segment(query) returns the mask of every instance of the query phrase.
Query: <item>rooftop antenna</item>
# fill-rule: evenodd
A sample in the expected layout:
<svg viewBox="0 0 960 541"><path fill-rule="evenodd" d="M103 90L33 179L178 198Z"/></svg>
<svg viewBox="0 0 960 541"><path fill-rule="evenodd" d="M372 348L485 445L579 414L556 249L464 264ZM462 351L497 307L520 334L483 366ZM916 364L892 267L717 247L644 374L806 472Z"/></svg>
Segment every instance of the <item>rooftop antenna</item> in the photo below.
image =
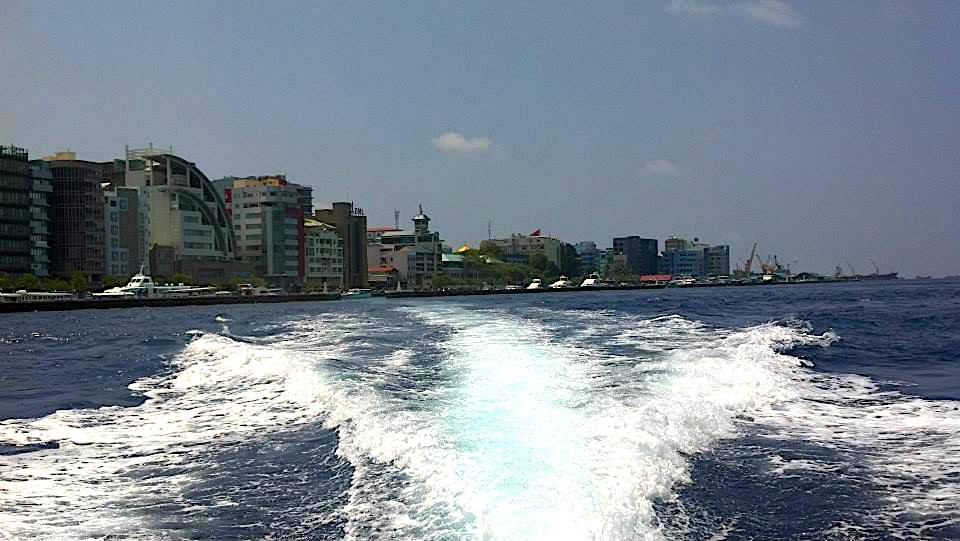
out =
<svg viewBox="0 0 960 541"><path fill-rule="evenodd" d="M394 219L395 229L401 229L399 228L400 222L400 212L398 209L394 209Z"/></svg>

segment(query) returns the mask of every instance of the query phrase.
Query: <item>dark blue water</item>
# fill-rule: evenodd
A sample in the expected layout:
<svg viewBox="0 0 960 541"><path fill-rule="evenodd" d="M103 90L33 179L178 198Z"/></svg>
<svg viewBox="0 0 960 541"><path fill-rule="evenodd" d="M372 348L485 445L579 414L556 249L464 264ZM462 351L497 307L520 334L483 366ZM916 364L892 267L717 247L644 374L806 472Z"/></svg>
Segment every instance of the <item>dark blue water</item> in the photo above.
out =
<svg viewBox="0 0 960 541"><path fill-rule="evenodd" d="M960 298L960 282L914 281L818 285L584 293L528 296L145 309L3 315L0 325L0 537L126 538L513 539L960 539Z"/></svg>

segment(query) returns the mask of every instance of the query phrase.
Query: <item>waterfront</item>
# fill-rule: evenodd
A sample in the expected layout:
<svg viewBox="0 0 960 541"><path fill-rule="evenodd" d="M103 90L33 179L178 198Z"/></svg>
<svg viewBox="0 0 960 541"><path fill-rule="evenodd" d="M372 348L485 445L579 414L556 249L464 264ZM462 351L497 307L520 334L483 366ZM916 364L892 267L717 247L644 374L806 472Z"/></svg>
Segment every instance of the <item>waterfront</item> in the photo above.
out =
<svg viewBox="0 0 960 541"><path fill-rule="evenodd" d="M897 281L796 287L721 288L456 298L164 308L5 315L0 350L4 363L0 394L0 537L280 538L348 539L707 539L720 532L731 538L957 538L956 499L960 492L960 365L960 281Z"/></svg>

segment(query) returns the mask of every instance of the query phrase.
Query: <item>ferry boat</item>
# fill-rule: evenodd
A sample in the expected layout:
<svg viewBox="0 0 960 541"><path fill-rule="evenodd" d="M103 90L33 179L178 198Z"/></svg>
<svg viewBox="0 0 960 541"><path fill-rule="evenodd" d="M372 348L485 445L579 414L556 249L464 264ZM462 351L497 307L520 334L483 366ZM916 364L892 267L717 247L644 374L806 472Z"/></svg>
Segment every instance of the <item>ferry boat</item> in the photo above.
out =
<svg viewBox="0 0 960 541"><path fill-rule="evenodd" d="M142 270L133 276L126 285L107 289L101 293L93 293L92 297L103 298L142 298L179 297L213 295L217 292L215 287L199 287L184 285L157 285L150 276L143 274Z"/></svg>

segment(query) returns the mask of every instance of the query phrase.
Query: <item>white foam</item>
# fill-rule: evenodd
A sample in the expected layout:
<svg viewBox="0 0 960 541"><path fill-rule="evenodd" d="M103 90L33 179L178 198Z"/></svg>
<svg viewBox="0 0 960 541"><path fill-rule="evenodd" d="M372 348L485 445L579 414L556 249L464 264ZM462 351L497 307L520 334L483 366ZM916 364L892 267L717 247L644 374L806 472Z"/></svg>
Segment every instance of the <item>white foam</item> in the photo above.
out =
<svg viewBox="0 0 960 541"><path fill-rule="evenodd" d="M876 383L862 376L808 372L798 375L790 384L796 389L797 397L757 409L753 414L754 422L761 428L763 436L773 439L800 440L841 452L866 468L871 482L885 493L885 501L879 509L873 510L871 520L882 525L890 532L914 529L921 533L924 521L939 518L955 523L960 522L960 507L956 503L960 498L960 412L956 401L932 401L881 390ZM793 468L840 470L837 465L804 460L787 462L774 469L774 473L783 474Z"/></svg>
<svg viewBox="0 0 960 541"><path fill-rule="evenodd" d="M718 438L734 434L734 417L768 402L791 397L786 384L792 370L800 370L798 359L778 354L774 348L791 342L826 340L771 325L741 333L713 333L708 344L702 339L711 333L704 326L675 317L643 322L629 332L699 342L700 348L674 351L656 361L612 366L610 355L598 355L585 346L556 342L534 322L494 312L478 312L447 305L419 308L415 313L433 325L452 325L456 331L443 343L446 369L461 381L441 397L440 426L436 430L437 460L455 460L455 476L446 478L445 494L459 494L471 535L494 539L660 539L652 506L655 498L669 498L675 483L687 480L688 455L705 449ZM433 450L421 447L413 452L431 454Z"/></svg>
<svg viewBox="0 0 960 541"><path fill-rule="evenodd" d="M409 539L661 539L652 503L673 498L678 484L688 482L691 455L710 449L716 441L762 425L768 437L798 438L847 448L879 441L870 463L879 480L892 471L890 512L943 513L956 492L958 425L953 403L937 403L883 394L866 378L827 375L806 369L802 360L782 353L797 344L830 345L836 335L815 335L803 326L768 324L740 330L721 330L676 316L624 318L613 312L564 314L582 330L569 339L533 319L446 302L421 304L377 320L345 314L294 322L273 329L281 334L256 345L209 334L193 341L174 360L174 374L135 383L150 398L141 407L62 411L38 420L11 420L0 423L0 442L61 441L61 449L0 458L0 536L62 535L73 538L144 532L141 520L129 507L165 503L203 476L202 453L191 450L318 421L339 433L338 454L354 466L347 504L341 511L348 539L404 538ZM441 328L438 357L429 366L419 362L426 351L409 338L410 327L390 320L414 317L429 327ZM771 465L776 476L827 467L816 462L780 461ZM169 474L141 480L125 476L149 468ZM89 533L78 534L74 520L82 520ZM389 337L398 347L376 349ZM754 416L753 424L738 421L744 415Z"/></svg>
<svg viewBox="0 0 960 541"><path fill-rule="evenodd" d="M203 449L207 446L245 440L251 433L264 434L310 420L322 412L322 401L316 400L323 388L319 373L307 363L291 359L284 351L247 345L212 334L193 340L173 361L175 372L169 376L141 379L130 386L149 397L140 407L63 410L36 420L7 420L0 423L0 441L21 444L58 441L61 448L0 458L0 531L14 537L95 538L110 534L152 537L134 511L174 500L182 488L203 479ZM140 478L130 475L153 469L157 475Z"/></svg>

